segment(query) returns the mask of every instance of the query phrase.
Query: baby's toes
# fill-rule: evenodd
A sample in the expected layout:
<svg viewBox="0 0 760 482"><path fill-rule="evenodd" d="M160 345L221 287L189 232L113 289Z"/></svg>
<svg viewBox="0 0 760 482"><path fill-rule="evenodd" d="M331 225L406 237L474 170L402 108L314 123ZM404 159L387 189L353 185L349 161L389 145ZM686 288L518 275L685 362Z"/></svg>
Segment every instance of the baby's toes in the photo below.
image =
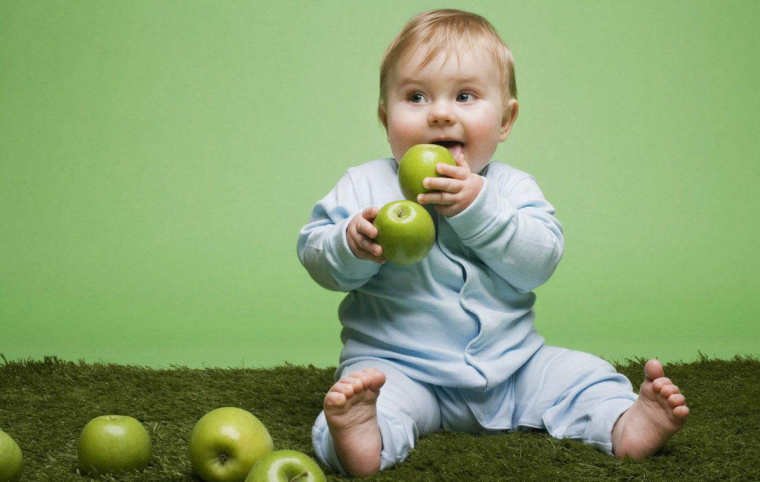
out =
<svg viewBox="0 0 760 482"><path fill-rule="evenodd" d="M356 385L355 379L348 378L344 378L334 385L335 390L343 394L347 399L351 399L358 390L355 389Z"/></svg>
<svg viewBox="0 0 760 482"><path fill-rule="evenodd" d="M667 399L672 395L680 393L679 387L673 384L668 384L670 385L665 385L659 392L661 397Z"/></svg>
<svg viewBox="0 0 760 482"><path fill-rule="evenodd" d="M689 408L685 404L677 406L673 410L673 414L677 417L681 419L685 419L682 422L686 419L689 414Z"/></svg>
<svg viewBox="0 0 760 482"><path fill-rule="evenodd" d="M335 407L339 406L341 407L346 405L346 404L354 395L353 385L349 382L342 380L340 380L331 387L326 396L325 405L331 402L330 405ZM330 397L328 401L328 397Z"/></svg>
<svg viewBox="0 0 760 482"><path fill-rule="evenodd" d="M369 368L352 374L352 376L359 378L362 384L362 388L365 389L376 391L384 384L385 378L384 374L378 370L373 368Z"/></svg>
<svg viewBox="0 0 760 482"><path fill-rule="evenodd" d="M352 377L345 377L334 384L326 394L324 402L325 408L343 408L355 394L359 390L355 390L355 387L361 386L361 381Z"/></svg>
<svg viewBox="0 0 760 482"><path fill-rule="evenodd" d="M345 384L350 385L352 389L352 394L359 393L364 390L364 384L362 379L354 373L349 376L342 379L341 382Z"/></svg>
<svg viewBox="0 0 760 482"><path fill-rule="evenodd" d="M667 398L669 405L674 408L679 406L684 405L686 400L684 395L680 393L676 393L671 395Z"/></svg>
<svg viewBox="0 0 760 482"><path fill-rule="evenodd" d="M326 395L324 401L324 407L326 410L342 408L345 406L347 399L344 394L339 391L331 389Z"/></svg>
<svg viewBox="0 0 760 482"><path fill-rule="evenodd" d="M664 387L668 385L672 385L672 381L667 377L656 378L652 383L653 383L653 387L656 392L658 392Z"/></svg>
<svg viewBox="0 0 760 482"><path fill-rule="evenodd" d="M646 362L644 369L646 380L654 380L664 376L664 370L661 363L655 359L651 359Z"/></svg>
<svg viewBox="0 0 760 482"><path fill-rule="evenodd" d="M356 372L351 375L356 378L360 384L362 391L369 389L371 389L372 377L370 373L366 369L359 372Z"/></svg>

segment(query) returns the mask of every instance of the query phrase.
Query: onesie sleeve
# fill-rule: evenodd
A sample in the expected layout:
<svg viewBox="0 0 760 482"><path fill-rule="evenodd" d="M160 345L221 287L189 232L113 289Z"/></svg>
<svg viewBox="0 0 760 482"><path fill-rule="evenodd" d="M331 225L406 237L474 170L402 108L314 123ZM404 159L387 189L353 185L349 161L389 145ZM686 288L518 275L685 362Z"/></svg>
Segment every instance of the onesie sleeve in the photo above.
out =
<svg viewBox="0 0 760 482"><path fill-rule="evenodd" d="M472 249L485 264L516 289L525 292L531 291L548 280L562 257L564 242L562 226L554 216L554 208L545 198L534 178L526 174L505 180L502 176L488 177L479 195L467 209L447 220L458 234L463 243Z"/></svg>
<svg viewBox="0 0 760 482"><path fill-rule="evenodd" d="M346 228L352 217L363 209L350 171L343 176L335 187L321 200L313 208L309 222L300 230L297 246L297 252L299 259L312 278L324 288L337 291L348 291L360 287L379 271L380 265L374 262L356 257L351 250L346 239Z"/></svg>

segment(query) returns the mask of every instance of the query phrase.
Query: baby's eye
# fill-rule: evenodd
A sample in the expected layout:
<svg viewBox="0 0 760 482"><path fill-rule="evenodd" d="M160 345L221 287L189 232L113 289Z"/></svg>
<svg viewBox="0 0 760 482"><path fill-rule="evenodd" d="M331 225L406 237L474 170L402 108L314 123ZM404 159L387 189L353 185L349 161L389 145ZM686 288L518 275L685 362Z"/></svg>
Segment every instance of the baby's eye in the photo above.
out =
<svg viewBox="0 0 760 482"><path fill-rule="evenodd" d="M473 100L474 100L474 94L473 94L469 92L463 92L459 94L458 93L457 100L459 102L469 102Z"/></svg>
<svg viewBox="0 0 760 482"><path fill-rule="evenodd" d="M424 102L425 98L423 94L419 92L412 92L408 97L411 102L416 103L420 103Z"/></svg>

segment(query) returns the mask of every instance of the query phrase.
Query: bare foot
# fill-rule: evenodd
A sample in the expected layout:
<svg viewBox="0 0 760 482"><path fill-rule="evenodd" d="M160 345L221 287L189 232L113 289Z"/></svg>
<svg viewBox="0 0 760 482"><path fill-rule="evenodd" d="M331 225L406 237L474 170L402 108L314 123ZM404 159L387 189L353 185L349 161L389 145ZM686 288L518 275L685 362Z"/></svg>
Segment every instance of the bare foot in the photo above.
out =
<svg viewBox="0 0 760 482"><path fill-rule="evenodd" d="M614 455L621 458L628 456L640 460L652 455L664 445L671 435L681 429L689 413L685 398L677 386L664 376L664 371L660 362L653 359L645 364L645 379L640 388L639 397L627 411L623 413L613 427L612 438Z"/></svg>
<svg viewBox="0 0 760 482"><path fill-rule="evenodd" d="M329 429L334 441L337 454L346 470L354 476L365 476L373 474L380 469L382 442L377 420L376 403L380 389L385 382L385 374L375 369L366 369L352 373L334 384L325 396L324 403L324 411Z"/></svg>

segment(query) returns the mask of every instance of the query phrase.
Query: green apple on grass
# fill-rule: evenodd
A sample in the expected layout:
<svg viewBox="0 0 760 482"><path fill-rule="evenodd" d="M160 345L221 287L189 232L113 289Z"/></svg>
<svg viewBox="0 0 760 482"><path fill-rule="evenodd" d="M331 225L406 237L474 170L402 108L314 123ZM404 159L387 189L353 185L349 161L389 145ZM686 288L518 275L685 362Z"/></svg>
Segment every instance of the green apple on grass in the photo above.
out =
<svg viewBox="0 0 760 482"><path fill-rule="evenodd" d="M87 423L81 433L78 445L78 456L80 468L87 473L112 473L145 468L151 456L151 440L144 426L136 419L130 416L118 415L102 415L94 418Z"/></svg>
<svg viewBox="0 0 760 482"><path fill-rule="evenodd" d="M293 450L278 450L270 453L256 462L244 482L326 482L325 475L317 463L310 457L303 453Z"/></svg>
<svg viewBox="0 0 760 482"><path fill-rule="evenodd" d="M256 461L270 453L273 448L272 438L263 423L251 413L243 409L234 407L222 407L211 411L202 416L195 425L190 438L190 458L194 472L207 482L243 481Z"/></svg>
<svg viewBox="0 0 760 482"><path fill-rule="evenodd" d="M0 482L12 481L17 480L21 472L23 461L22 451L14 439L4 431L0 430Z"/></svg>
<svg viewBox="0 0 760 482"><path fill-rule="evenodd" d="M374 220L374 224L378 231L375 241L382 246L384 257L390 262L403 265L408 265L416 263L423 259L429 252L435 240L435 228L432 218L425 208L419 204L408 200L392 201L381 208Z"/></svg>
<svg viewBox="0 0 760 482"><path fill-rule="evenodd" d="M398 178L401 189L406 199L416 202L418 194L429 192L431 191L423 186L423 180L427 177L441 177L436 168L438 163L448 164L456 166L456 162L447 148L440 145L432 144L417 144L408 149L399 162Z"/></svg>

